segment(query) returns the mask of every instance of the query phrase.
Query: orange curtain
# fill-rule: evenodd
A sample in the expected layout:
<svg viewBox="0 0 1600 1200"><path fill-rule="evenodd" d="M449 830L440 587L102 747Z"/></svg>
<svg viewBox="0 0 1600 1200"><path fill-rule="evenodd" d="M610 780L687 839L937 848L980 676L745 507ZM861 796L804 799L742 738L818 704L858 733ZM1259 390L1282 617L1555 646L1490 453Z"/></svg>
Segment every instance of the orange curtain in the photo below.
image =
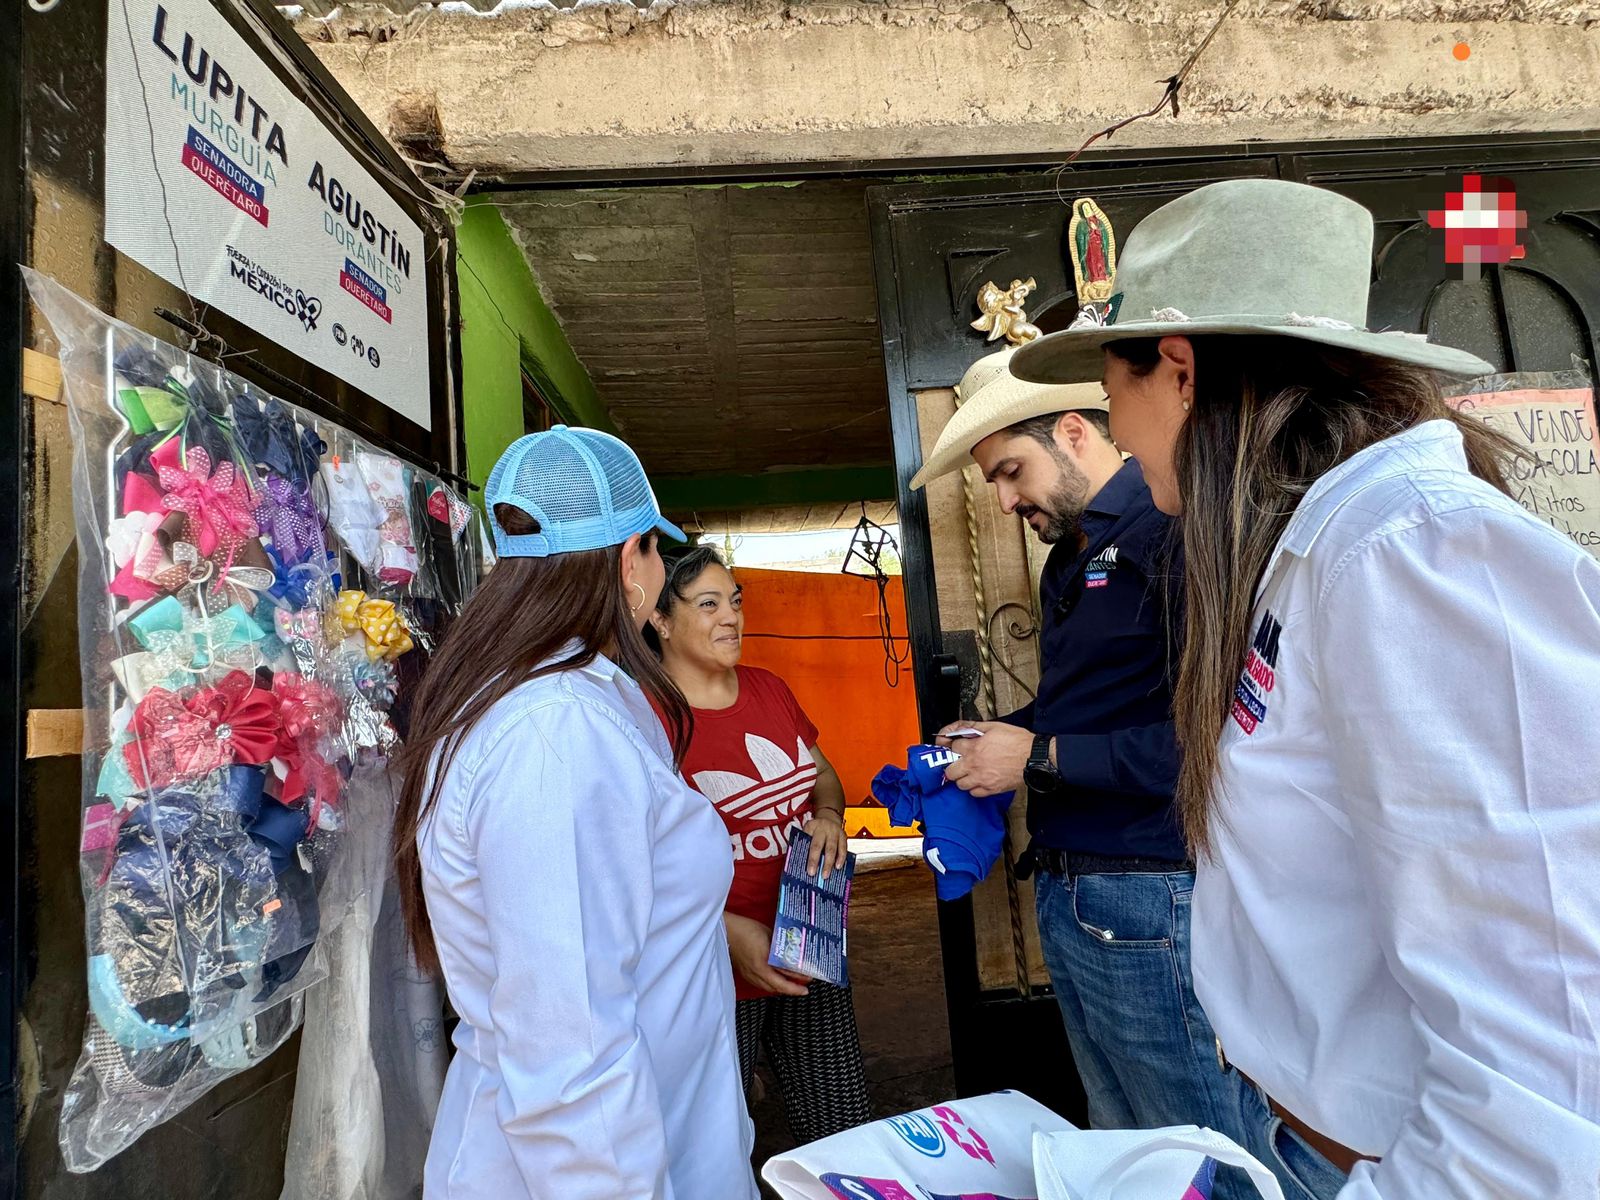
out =
<svg viewBox="0 0 1600 1200"><path fill-rule="evenodd" d="M880 634L877 588L871 580L840 574L751 569L736 570L744 592L746 623L742 662L772 671L787 683L819 731L818 744L843 781L848 805L847 830L853 836L915 836L915 831L892 829L885 810L870 798L870 780L885 763L904 763L906 748L918 741L919 728L909 659L900 667L898 687L891 687L885 677L885 653ZM886 596L899 655L905 655L906 621L902 580L891 576Z"/></svg>

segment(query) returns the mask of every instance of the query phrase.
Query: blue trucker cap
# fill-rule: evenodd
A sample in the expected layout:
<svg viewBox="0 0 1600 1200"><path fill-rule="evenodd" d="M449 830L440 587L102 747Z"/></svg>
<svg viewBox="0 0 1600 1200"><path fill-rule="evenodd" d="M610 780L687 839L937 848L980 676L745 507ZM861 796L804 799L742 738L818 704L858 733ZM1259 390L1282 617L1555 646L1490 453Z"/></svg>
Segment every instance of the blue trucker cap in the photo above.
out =
<svg viewBox="0 0 1600 1200"><path fill-rule="evenodd" d="M558 425L548 431L526 435L513 442L493 467L484 491L498 557L541 557L619 545L634 535L654 530L673 541L687 541L682 531L663 517L643 468L634 452L620 439L596 430ZM517 507L539 522L539 534L509 535L493 518L494 506L503 503Z"/></svg>

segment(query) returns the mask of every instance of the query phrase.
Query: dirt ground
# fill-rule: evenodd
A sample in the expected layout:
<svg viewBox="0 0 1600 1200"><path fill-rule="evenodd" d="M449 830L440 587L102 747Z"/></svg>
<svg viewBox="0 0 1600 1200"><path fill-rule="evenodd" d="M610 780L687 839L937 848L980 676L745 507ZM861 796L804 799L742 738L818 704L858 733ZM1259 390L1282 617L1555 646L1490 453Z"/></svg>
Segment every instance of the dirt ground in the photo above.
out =
<svg viewBox="0 0 1600 1200"><path fill-rule="evenodd" d="M892 1115L953 1098L954 1090L933 880L919 858L909 864L858 874L852 885L849 919L849 966L869 1088L875 1117ZM758 1069L758 1099L753 1099L751 1114L756 1126L755 1166L795 1146L772 1075L764 1062Z"/></svg>

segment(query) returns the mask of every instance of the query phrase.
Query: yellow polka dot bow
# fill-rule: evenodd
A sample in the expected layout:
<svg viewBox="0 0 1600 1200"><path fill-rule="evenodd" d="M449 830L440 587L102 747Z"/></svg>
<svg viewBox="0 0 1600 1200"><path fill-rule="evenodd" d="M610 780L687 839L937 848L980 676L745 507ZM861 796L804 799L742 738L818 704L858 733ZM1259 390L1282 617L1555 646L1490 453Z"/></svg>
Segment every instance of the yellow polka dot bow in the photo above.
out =
<svg viewBox="0 0 1600 1200"><path fill-rule="evenodd" d="M340 593L336 608L346 634L361 633L365 639L365 650L369 662L381 659L392 660L413 649L413 641L393 601L368 598L364 591L348 590Z"/></svg>

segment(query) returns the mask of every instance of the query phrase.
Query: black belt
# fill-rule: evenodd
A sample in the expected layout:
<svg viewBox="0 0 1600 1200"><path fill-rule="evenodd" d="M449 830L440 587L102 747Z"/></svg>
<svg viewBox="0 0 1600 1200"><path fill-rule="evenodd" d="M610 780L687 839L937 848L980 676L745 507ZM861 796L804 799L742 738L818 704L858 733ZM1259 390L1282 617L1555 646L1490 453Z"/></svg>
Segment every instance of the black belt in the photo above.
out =
<svg viewBox="0 0 1600 1200"><path fill-rule="evenodd" d="M1071 852L1045 848L1030 848L1018 860L1018 876L1025 879L1036 871L1049 873L1069 878L1084 874L1149 873L1168 874L1194 870L1194 863L1144 857L1116 856Z"/></svg>

